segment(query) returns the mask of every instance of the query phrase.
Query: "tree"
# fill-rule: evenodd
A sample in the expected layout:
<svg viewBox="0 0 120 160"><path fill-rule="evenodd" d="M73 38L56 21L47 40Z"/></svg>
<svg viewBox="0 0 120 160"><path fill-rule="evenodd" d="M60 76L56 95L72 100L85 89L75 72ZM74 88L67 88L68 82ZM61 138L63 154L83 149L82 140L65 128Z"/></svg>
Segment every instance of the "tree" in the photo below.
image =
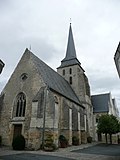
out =
<svg viewBox="0 0 120 160"><path fill-rule="evenodd" d="M108 143L107 136L108 133L110 136L110 142L112 145L112 134L115 134L119 132L120 130L120 124L116 117L112 115L107 115L109 114L105 115L102 115L99 119L97 127L98 129L98 133L102 133L105 134L106 142L107 143Z"/></svg>

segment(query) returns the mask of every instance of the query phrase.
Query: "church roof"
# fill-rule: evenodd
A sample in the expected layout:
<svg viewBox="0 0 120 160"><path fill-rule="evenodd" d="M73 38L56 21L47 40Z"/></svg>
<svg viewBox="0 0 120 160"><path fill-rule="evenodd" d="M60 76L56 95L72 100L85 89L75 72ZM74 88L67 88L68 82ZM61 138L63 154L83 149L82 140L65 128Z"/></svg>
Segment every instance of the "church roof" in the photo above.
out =
<svg viewBox="0 0 120 160"><path fill-rule="evenodd" d="M109 112L109 107L110 97L110 93L107 93L103 94L95 95L91 96L91 98L93 107L93 111L94 113L105 112Z"/></svg>
<svg viewBox="0 0 120 160"><path fill-rule="evenodd" d="M46 85L52 90L58 93L71 100L80 105L80 102L77 96L73 90L68 82L61 76L55 71L46 64L36 56L30 51L27 48L26 52L29 52L33 62L38 72L42 77Z"/></svg>
<svg viewBox="0 0 120 160"><path fill-rule="evenodd" d="M68 42L67 47L66 54L65 58L61 61L61 66L57 68L61 68L66 66L73 65L77 64L80 65L80 63L78 59L77 59L75 47L74 42L72 30L71 24L70 23L69 31Z"/></svg>

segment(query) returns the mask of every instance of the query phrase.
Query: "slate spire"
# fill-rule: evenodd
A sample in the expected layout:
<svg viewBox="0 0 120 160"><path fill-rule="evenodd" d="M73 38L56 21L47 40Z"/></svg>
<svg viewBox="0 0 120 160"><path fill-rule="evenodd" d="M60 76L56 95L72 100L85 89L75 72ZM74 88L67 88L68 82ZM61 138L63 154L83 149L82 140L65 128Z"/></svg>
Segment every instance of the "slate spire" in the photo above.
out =
<svg viewBox="0 0 120 160"><path fill-rule="evenodd" d="M65 58L61 61L61 66L57 68L61 68L67 66L78 64L80 65L80 63L78 59L77 59L75 47L74 42L73 36L71 23L70 22L69 33L68 40L66 54Z"/></svg>
<svg viewBox="0 0 120 160"><path fill-rule="evenodd" d="M69 60L75 58L77 58L76 53L74 42L72 30L71 24L70 22L69 32L68 41L66 53L66 58L65 56L64 60Z"/></svg>

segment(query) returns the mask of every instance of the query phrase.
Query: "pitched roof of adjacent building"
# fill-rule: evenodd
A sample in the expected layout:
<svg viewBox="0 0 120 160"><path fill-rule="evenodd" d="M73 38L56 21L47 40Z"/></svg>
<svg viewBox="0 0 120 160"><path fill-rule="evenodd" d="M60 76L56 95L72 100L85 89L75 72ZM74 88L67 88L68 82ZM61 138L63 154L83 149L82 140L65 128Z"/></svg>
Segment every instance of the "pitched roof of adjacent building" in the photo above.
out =
<svg viewBox="0 0 120 160"><path fill-rule="evenodd" d="M93 107L93 111L94 113L105 112L109 112L109 107L108 106L110 99L110 93L104 93L106 94L92 95L91 98Z"/></svg>
<svg viewBox="0 0 120 160"><path fill-rule="evenodd" d="M72 31L71 22L70 24L69 31L68 42L67 47L66 54L65 58L61 61L61 63L60 67L57 68L63 68L63 67L77 64L80 65L80 63L78 59L77 59L75 47L74 42Z"/></svg>
<svg viewBox="0 0 120 160"><path fill-rule="evenodd" d="M5 65L1 59L0 60L0 74L2 72L4 65Z"/></svg>
<svg viewBox="0 0 120 160"><path fill-rule="evenodd" d="M52 90L53 90L58 93L71 100L80 105L80 102L77 96L68 82L61 76L55 71L46 64L36 56L30 51L27 48L25 52L26 53L30 54L30 56L38 72L42 77L46 85Z"/></svg>
<svg viewBox="0 0 120 160"><path fill-rule="evenodd" d="M120 41L117 48L117 49L115 53L114 58L115 64L118 72L119 78L120 76Z"/></svg>

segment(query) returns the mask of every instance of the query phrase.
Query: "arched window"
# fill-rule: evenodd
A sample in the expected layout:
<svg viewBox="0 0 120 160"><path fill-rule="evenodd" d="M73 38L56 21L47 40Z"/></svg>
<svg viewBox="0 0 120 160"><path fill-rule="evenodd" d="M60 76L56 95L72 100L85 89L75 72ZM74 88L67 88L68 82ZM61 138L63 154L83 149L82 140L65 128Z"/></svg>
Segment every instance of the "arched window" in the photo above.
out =
<svg viewBox="0 0 120 160"><path fill-rule="evenodd" d="M69 78L69 83L72 84L72 77Z"/></svg>
<svg viewBox="0 0 120 160"><path fill-rule="evenodd" d="M72 68L70 68L69 73L72 74Z"/></svg>
<svg viewBox="0 0 120 160"><path fill-rule="evenodd" d="M16 108L15 117L24 117L25 116L26 102L26 97L24 93L19 93L16 99L16 107L15 105Z"/></svg>
<svg viewBox="0 0 120 160"><path fill-rule="evenodd" d="M54 115L54 128L58 128L59 126L58 127L59 123L59 114L60 116L59 111L59 104L57 96L54 97L55 102Z"/></svg>

